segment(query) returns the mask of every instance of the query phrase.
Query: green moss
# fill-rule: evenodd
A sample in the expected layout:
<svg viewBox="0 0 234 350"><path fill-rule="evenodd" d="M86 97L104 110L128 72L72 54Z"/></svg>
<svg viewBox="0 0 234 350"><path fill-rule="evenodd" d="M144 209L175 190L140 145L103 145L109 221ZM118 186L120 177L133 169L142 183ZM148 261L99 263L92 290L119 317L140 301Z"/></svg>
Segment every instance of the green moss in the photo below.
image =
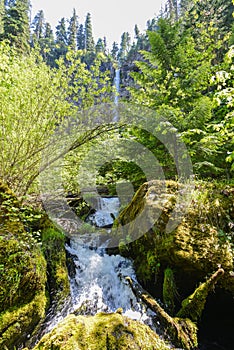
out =
<svg viewBox="0 0 234 350"><path fill-rule="evenodd" d="M166 310L172 315L174 314L175 306L175 300L178 295L176 286L174 278L174 274L172 270L173 269L167 268L164 272L163 291L163 301L165 305Z"/></svg>
<svg viewBox="0 0 234 350"><path fill-rule="evenodd" d="M208 295L211 290L214 290L214 287L217 282L224 273L223 269L220 269L212 275L206 282L202 283L199 287L195 289L194 293L184 300L182 302L182 306L180 310L177 314L177 317L184 318L189 318L194 322L196 322L200 320L206 301Z"/></svg>
<svg viewBox="0 0 234 350"><path fill-rule="evenodd" d="M44 290L33 298L31 302L23 304L19 307L14 307L9 309L5 312L0 315L0 348L3 349L6 347L9 349L13 349L16 346L22 344L27 338L27 336L33 332L34 328L45 315L45 311L47 299L46 300Z"/></svg>
<svg viewBox="0 0 234 350"><path fill-rule="evenodd" d="M45 292L46 274L46 262L38 244L30 232L26 232L24 224L22 220L20 204L12 192L4 185L0 181L0 201L1 205L0 210L0 277L1 281L0 288L0 344L2 349L5 345L8 349L13 349L15 345L20 344L44 315L46 304Z"/></svg>
<svg viewBox="0 0 234 350"><path fill-rule="evenodd" d="M52 223L47 222L42 231L42 248L46 258L47 262L47 269L49 274L48 278L49 290L51 299L51 303L55 301L58 308L61 306L65 298L70 294L70 288L67 268L66 264L65 241L65 235L53 226L49 227L47 226Z"/></svg>
<svg viewBox="0 0 234 350"><path fill-rule="evenodd" d="M155 269L151 262L160 263L160 270L172 265L176 279L179 293L183 295L192 290L196 284L221 265L225 271L225 275L219 283L221 288L225 288L234 294L234 281L231 277L233 269L233 256L234 238L232 228L232 224L234 220L234 189L226 184L208 183L198 182L192 196L190 206L176 229L171 232L164 231L174 209L178 190L183 191L184 186L172 181L166 181L164 189L160 181L152 181L142 185L127 208L124 209L115 223L116 233L121 238L121 253L133 259L138 277L141 281L153 283L158 280L155 276ZM128 244L125 238L127 234L132 242ZM153 218L157 217L160 212L159 218L153 223ZM146 229L152 221L151 230ZM138 218L144 207L144 214ZM157 275L163 272L157 269ZM124 241L127 246L124 250ZM148 254L152 257L149 261Z"/></svg>
<svg viewBox="0 0 234 350"><path fill-rule="evenodd" d="M136 349L159 350L168 349L168 346L147 326L136 321L131 320L118 313L109 314L101 313L91 317L70 315L65 319L50 333L44 336L34 349L35 350L60 350L58 349L69 350L77 349L82 350L117 350Z"/></svg>

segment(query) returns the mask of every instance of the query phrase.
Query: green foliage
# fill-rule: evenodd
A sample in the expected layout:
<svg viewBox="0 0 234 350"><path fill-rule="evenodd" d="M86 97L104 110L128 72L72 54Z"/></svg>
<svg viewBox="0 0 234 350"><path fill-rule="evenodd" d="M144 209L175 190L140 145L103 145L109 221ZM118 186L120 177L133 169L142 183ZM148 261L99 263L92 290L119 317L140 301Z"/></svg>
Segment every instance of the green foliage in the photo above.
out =
<svg viewBox="0 0 234 350"><path fill-rule="evenodd" d="M9 41L18 51L23 52L27 52L29 49L29 40L30 36L29 23L29 16L30 4L29 0L16 0L6 6L3 21L4 25L4 32L3 30L2 38Z"/></svg>
<svg viewBox="0 0 234 350"><path fill-rule="evenodd" d="M70 293L70 288L67 269L66 264L65 241L65 235L51 224L49 220L46 220L44 224L44 228L41 235L42 239L42 249L44 253L47 262L48 282L49 291L51 300L49 302L56 302L56 308L57 310L62 307L64 301Z"/></svg>
<svg viewBox="0 0 234 350"><path fill-rule="evenodd" d="M212 79L215 75L218 80L217 61L220 65L221 70L227 59L222 60L224 49L223 45L227 43L230 27L226 28L225 34L218 41L215 34L218 29L217 25L209 18L203 23L198 20L188 28L185 24L187 17L199 11L194 4L192 12L187 11L179 22L172 23L170 19L161 18L157 20L158 29L147 33L151 47L151 51L141 51L144 59L136 62L138 71L131 74L135 82L135 87L129 87L133 102L155 109L176 127L188 149L193 163L196 174L204 176L217 176L230 177L231 168L228 162L232 163L233 136L232 132L233 128L232 117L227 111L227 105L230 109L231 89L221 89L229 100L224 111L224 99L221 95L218 84L214 87ZM229 73L226 72L225 85L227 80L231 88L232 82L229 63ZM217 101L222 99L222 113L217 107ZM158 154L158 158L162 163L165 158ZM199 35L189 28L197 28ZM214 132L216 127L218 132Z"/></svg>
<svg viewBox="0 0 234 350"><path fill-rule="evenodd" d="M0 175L17 193L23 194L28 191L34 180L38 176L41 159L41 153L46 147L50 136L53 132L58 122L62 123L65 117L76 116L78 109L87 108L98 101L107 101L111 92L108 75L100 72L101 59L99 57L88 70L85 64L81 62L80 52L68 52L66 58L61 58L57 63L58 69L50 69L42 60L36 51L23 58L3 42L0 46L0 96L1 100L0 117L0 142L2 151L0 162L1 166Z"/></svg>
<svg viewBox="0 0 234 350"><path fill-rule="evenodd" d="M71 49L76 50L77 46L77 41L78 23L78 17L77 17L75 9L73 10L73 14L70 20L68 30L68 44Z"/></svg>
<svg viewBox="0 0 234 350"><path fill-rule="evenodd" d="M37 291L42 292L44 288L46 277L45 271L46 265L37 243L30 232L26 232L25 228L29 226L23 221L29 216L21 212L20 204L9 188L0 182L0 228L0 267L1 280L0 293L0 312L16 305L18 306L31 301Z"/></svg>
<svg viewBox="0 0 234 350"><path fill-rule="evenodd" d="M92 31L92 29L91 16L89 12L86 17L85 26L85 50L88 52L93 52L94 50L94 41Z"/></svg>

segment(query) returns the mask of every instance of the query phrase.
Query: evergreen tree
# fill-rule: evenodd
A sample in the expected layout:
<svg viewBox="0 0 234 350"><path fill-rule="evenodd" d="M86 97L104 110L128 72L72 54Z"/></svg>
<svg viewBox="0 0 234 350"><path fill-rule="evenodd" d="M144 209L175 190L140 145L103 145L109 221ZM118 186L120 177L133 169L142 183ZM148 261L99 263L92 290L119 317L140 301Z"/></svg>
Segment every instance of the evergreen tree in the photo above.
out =
<svg viewBox="0 0 234 350"><path fill-rule="evenodd" d="M41 39L41 49L42 55L44 59L50 66L54 66L54 62L55 42L53 32L50 24L48 23L49 22L45 23L45 31L43 39Z"/></svg>
<svg viewBox="0 0 234 350"><path fill-rule="evenodd" d="M88 52L93 52L94 50L94 41L92 31L92 29L91 16L89 12L86 17L85 26L85 48L87 51Z"/></svg>
<svg viewBox="0 0 234 350"><path fill-rule="evenodd" d="M66 54L68 46L68 40L67 35L66 22L64 16L59 22L58 26L56 26L56 56L57 58L61 56Z"/></svg>
<svg viewBox="0 0 234 350"><path fill-rule="evenodd" d="M134 30L136 40L137 39L139 39L140 31L137 25L135 25Z"/></svg>
<svg viewBox="0 0 234 350"><path fill-rule="evenodd" d="M123 60L127 55L130 49L130 43L131 39L129 34L128 32L124 32L121 37L121 41L119 53L119 57L117 57L121 60Z"/></svg>
<svg viewBox="0 0 234 350"><path fill-rule="evenodd" d="M73 14L69 22L68 33L68 43L69 47L70 47L74 50L78 49L77 48L77 44L78 26L78 18L76 14L76 10L74 8L73 10Z"/></svg>
<svg viewBox="0 0 234 350"><path fill-rule="evenodd" d="M116 61L118 57L118 55L119 50L117 42L114 42L112 46L111 55Z"/></svg>
<svg viewBox="0 0 234 350"><path fill-rule="evenodd" d="M105 49L103 40L100 38L99 38L95 47L96 54L97 53L105 53Z"/></svg>
<svg viewBox="0 0 234 350"><path fill-rule="evenodd" d="M178 0L168 0L165 7L165 12L164 17L169 19L171 23L178 21L178 17L179 15L178 11L179 9Z"/></svg>
<svg viewBox="0 0 234 350"><path fill-rule="evenodd" d="M18 50L22 52L27 51L29 47L30 33L29 19L30 1L28 0L17 0L13 1L7 2L4 18L4 29L3 38L9 40L12 46L15 46Z"/></svg>
<svg viewBox="0 0 234 350"><path fill-rule="evenodd" d="M33 23L32 21L32 26L34 37L38 40L40 40L43 36L44 35L45 23L44 13L43 10L40 10L34 18Z"/></svg>
<svg viewBox="0 0 234 350"><path fill-rule="evenodd" d="M107 49L107 40L105 36L104 36L103 40L104 48L104 52L106 55Z"/></svg>
<svg viewBox="0 0 234 350"><path fill-rule="evenodd" d="M84 28L83 24L80 24L78 29L77 38L77 49L80 50L84 50L85 48L85 35Z"/></svg>

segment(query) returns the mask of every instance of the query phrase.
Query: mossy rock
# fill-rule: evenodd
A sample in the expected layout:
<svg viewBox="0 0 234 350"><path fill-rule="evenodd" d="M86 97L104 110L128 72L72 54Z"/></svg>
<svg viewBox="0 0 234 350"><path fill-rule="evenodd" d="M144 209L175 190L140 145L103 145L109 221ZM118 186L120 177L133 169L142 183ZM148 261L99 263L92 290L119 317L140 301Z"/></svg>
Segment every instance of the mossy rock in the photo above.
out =
<svg viewBox="0 0 234 350"><path fill-rule="evenodd" d="M68 270L66 264L65 238L65 235L55 227L48 221L43 225L42 236L42 249L46 258L47 263L48 281L48 285L50 297L50 301L56 308L58 310L61 308L64 301L70 294L70 286L69 281Z"/></svg>
<svg viewBox="0 0 234 350"><path fill-rule="evenodd" d="M45 314L46 300L45 295L46 273L46 262L44 257L37 242L30 232L27 232L22 221L21 208L20 204L14 194L10 191L8 187L0 182L0 278L1 282L0 287L0 344L2 349L5 346L10 349L24 340L28 333L31 333L34 327Z"/></svg>
<svg viewBox="0 0 234 350"><path fill-rule="evenodd" d="M47 299L43 291L40 293L36 294L34 298L29 303L21 304L21 306L17 307L16 306L9 309L0 315L0 349L15 349L15 347L24 343L33 332L38 323L44 318L47 301Z"/></svg>
<svg viewBox="0 0 234 350"><path fill-rule="evenodd" d="M107 314L103 313L100 313L95 316L76 316L72 314L67 317L60 323L48 334L44 336L34 348L34 350L63 349L64 350L116 350L127 350L125 349L134 350L138 349L157 350L162 350L170 348L162 339L147 326L137 321L131 320L118 313Z"/></svg>
<svg viewBox="0 0 234 350"><path fill-rule="evenodd" d="M163 270L168 267L173 268L176 282L183 297L192 291L197 284L220 266L224 269L225 273L219 282L219 286L228 290L234 295L233 260L234 235L233 231L234 211L234 189L230 186L214 183L197 183L192 195L192 199L189 208L186 208L186 213L179 223L178 227L167 233L166 228L176 203L179 194L186 190L186 186L173 181L165 181L165 189L161 182L156 180L142 185L129 205L124 209L114 224L120 239L123 233L121 244L121 254L133 258L138 276L141 281L153 284L156 279L160 289L158 282L163 279ZM140 222L135 219L145 208ZM128 224L128 232L123 232L122 226ZM158 213L160 214L157 220L152 222ZM180 215L180 208L178 209L176 214ZM151 228L147 230L149 223Z"/></svg>

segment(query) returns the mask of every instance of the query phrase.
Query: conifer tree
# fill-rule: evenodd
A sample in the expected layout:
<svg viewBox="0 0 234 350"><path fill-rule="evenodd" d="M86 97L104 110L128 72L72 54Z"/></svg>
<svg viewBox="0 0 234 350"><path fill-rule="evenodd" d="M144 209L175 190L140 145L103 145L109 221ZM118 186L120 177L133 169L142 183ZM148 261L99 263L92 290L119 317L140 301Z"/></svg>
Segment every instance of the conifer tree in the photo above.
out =
<svg viewBox="0 0 234 350"><path fill-rule="evenodd" d="M33 22L32 23L33 33L36 39L39 40L43 37L44 33L45 23L44 13L43 10L40 10L34 18Z"/></svg>
<svg viewBox="0 0 234 350"><path fill-rule="evenodd" d="M84 28L83 24L80 24L78 29L77 38L77 49L80 50L84 50L85 48L85 37Z"/></svg>
<svg viewBox="0 0 234 350"><path fill-rule="evenodd" d="M118 57L118 55L119 50L117 42L113 42L111 53L111 55L116 61Z"/></svg>
<svg viewBox="0 0 234 350"><path fill-rule="evenodd" d="M7 2L4 18L4 29L3 38L9 40L12 46L15 46L19 51L24 52L29 49L30 31L29 20L30 0L16 0L14 1Z"/></svg>
<svg viewBox="0 0 234 350"><path fill-rule="evenodd" d="M56 28L56 54L57 58L61 56L66 54L67 50L68 39L67 36L66 22L64 16L59 22L58 26Z"/></svg>
<svg viewBox="0 0 234 350"><path fill-rule="evenodd" d="M102 39L100 38L99 38L95 47L96 54L97 53L102 53L100 52L104 53L105 51L104 43Z"/></svg>
<svg viewBox="0 0 234 350"><path fill-rule="evenodd" d="M92 29L91 16L89 12L86 17L85 26L85 48L87 51L88 52L93 52L94 50L94 41L92 31Z"/></svg>
<svg viewBox="0 0 234 350"><path fill-rule="evenodd" d="M41 49L42 55L44 59L50 66L54 66L54 60L55 42L53 32L50 24L48 23L49 22L45 23L45 31L43 39L41 39Z"/></svg>
<svg viewBox="0 0 234 350"><path fill-rule="evenodd" d="M134 28L135 38L138 39L139 38L140 32L140 31L137 25L136 24Z"/></svg>
<svg viewBox="0 0 234 350"><path fill-rule="evenodd" d="M77 48L77 44L78 26L78 18L76 14L76 10L74 8L73 10L73 14L69 22L68 33L68 43L69 47L70 47L74 50L78 49Z"/></svg>
<svg viewBox="0 0 234 350"><path fill-rule="evenodd" d="M122 60L126 57L130 49L130 40L131 40L130 36L128 32L124 32L121 37L121 41L119 55L119 59Z"/></svg>

